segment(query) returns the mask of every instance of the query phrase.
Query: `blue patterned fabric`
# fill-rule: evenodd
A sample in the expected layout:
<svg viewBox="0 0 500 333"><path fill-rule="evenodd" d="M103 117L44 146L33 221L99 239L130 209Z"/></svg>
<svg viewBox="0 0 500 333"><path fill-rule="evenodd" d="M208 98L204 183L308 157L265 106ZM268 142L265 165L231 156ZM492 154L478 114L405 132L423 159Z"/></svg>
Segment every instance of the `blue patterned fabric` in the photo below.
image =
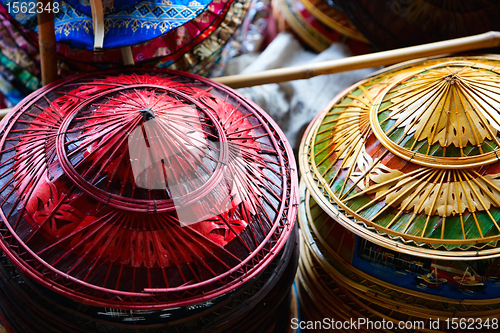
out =
<svg viewBox="0 0 500 333"><path fill-rule="evenodd" d="M180 26L200 15L212 0L153 0L149 1L119 0L102 0L105 8L105 29L104 48L115 48L138 44L162 35L167 32ZM59 4L60 10L55 16L56 40L61 43L65 43L78 48L93 49L93 27L89 0L70 0L66 1L54 0ZM37 25L36 14L10 13L15 19L29 29L37 31ZM1 0L6 8L8 3L19 2L19 0ZM36 0L23 0L27 3L36 2Z"/></svg>
<svg viewBox="0 0 500 333"><path fill-rule="evenodd" d="M116 13L142 3L142 0L101 0L104 8L104 13L107 14ZM91 16L91 8L89 0L66 0L66 2L76 9L84 13L89 16ZM168 1L163 1L164 4Z"/></svg>

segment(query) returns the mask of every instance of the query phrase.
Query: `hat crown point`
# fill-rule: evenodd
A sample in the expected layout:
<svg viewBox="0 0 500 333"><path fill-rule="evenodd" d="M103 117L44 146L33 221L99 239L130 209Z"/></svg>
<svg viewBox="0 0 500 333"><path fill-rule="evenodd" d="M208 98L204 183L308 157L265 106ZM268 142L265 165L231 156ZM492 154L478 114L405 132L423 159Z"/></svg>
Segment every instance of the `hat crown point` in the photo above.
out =
<svg viewBox="0 0 500 333"><path fill-rule="evenodd" d="M144 120L144 121L148 121L155 118L155 114L152 108L151 107L147 107L140 110L139 111L141 114Z"/></svg>

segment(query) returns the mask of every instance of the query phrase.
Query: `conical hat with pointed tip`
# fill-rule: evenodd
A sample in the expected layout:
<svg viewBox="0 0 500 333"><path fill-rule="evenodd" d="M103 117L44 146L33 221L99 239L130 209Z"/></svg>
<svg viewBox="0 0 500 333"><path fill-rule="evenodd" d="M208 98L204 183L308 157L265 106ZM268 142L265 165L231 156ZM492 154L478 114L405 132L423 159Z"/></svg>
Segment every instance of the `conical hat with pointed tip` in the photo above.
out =
<svg viewBox="0 0 500 333"><path fill-rule="evenodd" d="M1 247L21 272L45 287L78 301L97 306L126 309L160 309L199 303L224 294L239 287L262 271L283 246L294 224L297 184L293 155L281 131L263 111L230 89L199 77L178 72L136 70L76 76L45 87L25 99L3 120L0 156L1 180Z"/></svg>
<svg viewBox="0 0 500 333"><path fill-rule="evenodd" d="M497 56L473 56L415 61L394 66L356 84L339 95L315 120L304 137L300 154L301 171L308 188L315 200L328 214L357 235L390 249L437 258L462 259L476 259L496 256L500 251L498 244L500 237L500 115L500 62Z"/></svg>

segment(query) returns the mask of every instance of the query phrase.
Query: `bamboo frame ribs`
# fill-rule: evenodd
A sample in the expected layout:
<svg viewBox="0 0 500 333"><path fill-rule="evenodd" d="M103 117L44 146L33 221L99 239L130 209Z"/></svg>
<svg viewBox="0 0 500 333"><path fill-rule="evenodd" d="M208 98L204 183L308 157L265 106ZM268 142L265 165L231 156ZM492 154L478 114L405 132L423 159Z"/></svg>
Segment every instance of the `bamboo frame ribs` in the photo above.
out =
<svg viewBox="0 0 500 333"><path fill-rule="evenodd" d="M496 168L499 162L500 124L498 120L500 72L500 57L496 55L480 55L418 60L396 65L363 80L342 92L320 113L307 130L299 152L303 179L321 207L355 234L386 248L400 252L425 254L427 258L447 258L453 260L460 258L484 259L498 256L500 249L492 243L500 238L500 226L498 216L500 185Z"/></svg>

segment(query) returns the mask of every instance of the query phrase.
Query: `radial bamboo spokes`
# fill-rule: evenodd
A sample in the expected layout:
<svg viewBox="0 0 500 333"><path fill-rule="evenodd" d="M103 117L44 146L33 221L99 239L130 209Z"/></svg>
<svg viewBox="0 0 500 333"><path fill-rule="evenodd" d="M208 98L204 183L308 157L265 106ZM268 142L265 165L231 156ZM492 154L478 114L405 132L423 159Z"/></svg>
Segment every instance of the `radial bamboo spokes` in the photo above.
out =
<svg viewBox="0 0 500 333"><path fill-rule="evenodd" d="M403 247L410 252L425 249L439 255L462 257L462 251L478 257L484 253L499 253L500 248L495 248L500 237L500 173L499 169L500 123L500 87L500 58L496 55L465 55L452 57L426 58L396 65L370 76L342 92L327 106L313 122L306 133L299 152L302 176L308 189L325 212L347 229L382 246L389 245L398 250ZM424 165L421 161L426 158L433 159L433 165ZM405 149L409 151L407 155L400 154ZM362 134L367 126L369 132Z"/></svg>
<svg viewBox="0 0 500 333"><path fill-rule="evenodd" d="M218 82L234 88L250 87L250 86L288 81L302 79L306 79L320 75L337 73L346 71L392 64L413 59L451 53L467 51L484 48L488 48L500 46L500 32L493 31L482 34L416 46L369 54L328 61L284 68L274 69L260 72L216 78L214 80Z"/></svg>

